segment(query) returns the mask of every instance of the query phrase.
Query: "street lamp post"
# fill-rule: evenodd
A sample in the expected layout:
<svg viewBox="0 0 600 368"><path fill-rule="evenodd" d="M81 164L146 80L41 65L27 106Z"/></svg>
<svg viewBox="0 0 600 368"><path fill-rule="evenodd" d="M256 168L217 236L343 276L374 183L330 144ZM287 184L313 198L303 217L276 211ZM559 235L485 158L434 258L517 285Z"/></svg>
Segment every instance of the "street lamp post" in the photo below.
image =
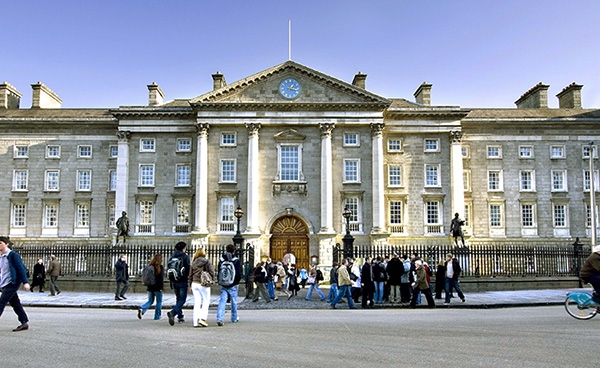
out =
<svg viewBox="0 0 600 368"><path fill-rule="evenodd" d="M234 244L235 245L237 249L241 251L241 249L244 239L241 234L240 231L240 225L241 217L243 216L244 212L238 204L238 206L236 210L235 209L234 215L237 219L237 229L236 233L232 239Z"/></svg>
<svg viewBox="0 0 600 368"><path fill-rule="evenodd" d="M353 258L353 247L354 237L350 233L350 218L353 212L346 206L342 214L346 221L346 233L342 240L343 242L343 248L344 258Z"/></svg>
<svg viewBox="0 0 600 368"><path fill-rule="evenodd" d="M590 196L590 211L591 233L591 247L593 253L593 249L596 244L597 235L596 224L596 209L595 186L594 163L593 159L594 157L594 142L590 140L589 145L589 158Z"/></svg>

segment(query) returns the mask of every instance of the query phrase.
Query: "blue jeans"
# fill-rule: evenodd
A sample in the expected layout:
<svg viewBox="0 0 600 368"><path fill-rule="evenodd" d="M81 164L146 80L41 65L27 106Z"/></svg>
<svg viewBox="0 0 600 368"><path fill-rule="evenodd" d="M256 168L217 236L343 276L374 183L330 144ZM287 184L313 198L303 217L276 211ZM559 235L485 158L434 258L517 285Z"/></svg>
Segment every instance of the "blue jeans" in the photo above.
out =
<svg viewBox="0 0 600 368"><path fill-rule="evenodd" d="M275 287L274 282L273 280L269 280L267 285L268 293L270 298L273 299L275 298Z"/></svg>
<svg viewBox="0 0 600 368"><path fill-rule="evenodd" d="M141 309L143 314L146 314L145 313L154 302L154 301L156 297L156 304L154 318L156 320L160 319L161 315L162 301L163 295L161 291L147 291L148 301L139 307Z"/></svg>
<svg viewBox="0 0 600 368"><path fill-rule="evenodd" d="M231 321L236 322L238 318L237 310L237 306L238 286L236 285L228 288L220 286L220 297L218 306L217 310L217 314L216 318L217 322L223 322L226 306L227 301L229 295L231 306Z"/></svg>
<svg viewBox="0 0 600 368"><path fill-rule="evenodd" d="M17 293L20 285L11 283L7 285L1 289L0 302L0 317L3 312L6 305L9 304L11 305L15 313L18 317L19 322L22 324L28 323L28 317L23 308Z"/></svg>
<svg viewBox="0 0 600 368"><path fill-rule="evenodd" d="M450 303L450 297L453 288L457 291L458 295L461 300L464 300L464 295L459 285L458 280L451 278L446 277L445 280L445 303Z"/></svg>
<svg viewBox="0 0 600 368"><path fill-rule="evenodd" d="M176 298L176 303L171 312L172 314L177 315L178 319L183 319L184 317L182 309L186 301L187 297L188 287L187 282L174 282L173 287Z"/></svg>
<svg viewBox="0 0 600 368"><path fill-rule="evenodd" d="M337 295L330 305L335 306L343 297L347 297L348 304L351 309L355 308L353 299L351 293L351 285L344 285L339 287L339 291Z"/></svg>
<svg viewBox="0 0 600 368"><path fill-rule="evenodd" d="M313 290L316 290L321 300L324 300L325 298L325 297L321 290L319 289L318 282L315 281L315 283L310 285L309 284L309 289L306 298L306 300L311 300L311 298Z"/></svg>
<svg viewBox="0 0 600 368"><path fill-rule="evenodd" d="M331 302L337 297L338 291L338 287L337 283L333 283L331 284L330 285L330 290L326 300L328 301L326 302Z"/></svg>
<svg viewBox="0 0 600 368"><path fill-rule="evenodd" d="M381 303L383 302L384 290L384 282L382 281L375 281L374 284L375 284L374 301L376 303Z"/></svg>

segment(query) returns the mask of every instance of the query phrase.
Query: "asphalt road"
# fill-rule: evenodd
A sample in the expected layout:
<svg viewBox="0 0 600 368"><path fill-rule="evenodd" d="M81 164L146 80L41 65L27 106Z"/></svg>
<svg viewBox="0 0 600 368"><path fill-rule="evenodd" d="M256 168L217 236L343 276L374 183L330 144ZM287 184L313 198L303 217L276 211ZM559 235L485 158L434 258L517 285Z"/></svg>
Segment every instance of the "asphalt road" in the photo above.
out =
<svg viewBox="0 0 600 368"><path fill-rule="evenodd" d="M88 308L26 308L32 324L29 330L15 333L11 331L18 323L9 306L0 320L0 366L5 367L208 367L412 367L598 367L598 354L600 317L587 321L578 321L567 315L562 306L501 309L429 309L319 310L256 310L240 311L240 323L232 324L227 313L224 327L216 327L214 310L209 311L209 328L193 328L190 321L170 327L166 318L156 322L147 313L140 322L134 310L123 310ZM186 317L191 319L191 311L186 311Z"/></svg>

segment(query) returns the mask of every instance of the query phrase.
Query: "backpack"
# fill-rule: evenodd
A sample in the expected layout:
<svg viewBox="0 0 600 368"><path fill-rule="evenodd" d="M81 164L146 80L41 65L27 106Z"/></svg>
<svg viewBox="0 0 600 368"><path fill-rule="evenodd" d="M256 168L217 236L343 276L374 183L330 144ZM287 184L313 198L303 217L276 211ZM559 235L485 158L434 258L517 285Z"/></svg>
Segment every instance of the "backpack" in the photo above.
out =
<svg viewBox="0 0 600 368"><path fill-rule="evenodd" d="M142 281L145 286L153 286L156 282L156 276L154 267L152 265L148 265L143 269L142 274Z"/></svg>
<svg viewBox="0 0 600 368"><path fill-rule="evenodd" d="M323 281L324 279L324 277L322 271L317 269L316 281Z"/></svg>
<svg viewBox="0 0 600 368"><path fill-rule="evenodd" d="M168 261L167 274L168 277L171 282L176 282L182 280L184 275L185 269L183 262L183 257L173 257Z"/></svg>
<svg viewBox="0 0 600 368"><path fill-rule="evenodd" d="M218 277L218 284L224 287L228 287L232 286L235 282L236 275L236 271L234 263L235 257L233 259L230 254L226 254L228 259L221 258L221 262L219 266Z"/></svg>

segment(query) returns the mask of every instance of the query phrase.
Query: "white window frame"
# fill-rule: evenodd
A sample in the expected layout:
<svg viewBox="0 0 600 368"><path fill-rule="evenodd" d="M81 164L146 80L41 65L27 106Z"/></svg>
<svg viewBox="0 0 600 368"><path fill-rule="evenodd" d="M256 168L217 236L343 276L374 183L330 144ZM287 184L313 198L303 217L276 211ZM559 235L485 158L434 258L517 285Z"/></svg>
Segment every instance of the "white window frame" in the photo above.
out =
<svg viewBox="0 0 600 368"><path fill-rule="evenodd" d="M440 144L440 139L438 138L425 138L424 141L424 151L425 153L429 153L440 152L441 149ZM435 147L428 147L429 143L435 143Z"/></svg>
<svg viewBox="0 0 600 368"><path fill-rule="evenodd" d="M17 145L14 145L13 157L16 158L24 159L28 158L29 150L29 145L15 144Z"/></svg>
<svg viewBox="0 0 600 368"><path fill-rule="evenodd" d="M551 192L567 192L568 190L568 185L567 180L568 176L567 174L567 170L551 170ZM562 181L562 187L555 187L555 175L558 175L559 173Z"/></svg>
<svg viewBox="0 0 600 368"><path fill-rule="evenodd" d="M566 149L564 145L551 145L550 150L550 158L553 159L565 159L566 157ZM554 150L555 148L561 150L561 154L560 156L556 156Z"/></svg>
<svg viewBox="0 0 600 368"><path fill-rule="evenodd" d="M535 192L536 190L536 183L535 170L520 170L519 173L519 191L522 192ZM523 174L524 174L526 173L530 174L529 181L530 179L529 188L524 187Z"/></svg>
<svg viewBox="0 0 600 368"><path fill-rule="evenodd" d="M487 159L502 159L502 146L500 145L489 145L486 148ZM493 154L496 153L495 155Z"/></svg>
<svg viewBox="0 0 600 368"><path fill-rule="evenodd" d="M114 192L117 188L117 174L116 170L109 170L109 184L108 191Z"/></svg>
<svg viewBox="0 0 600 368"><path fill-rule="evenodd" d="M43 211L42 228L49 229L56 229L58 226L58 216L59 206L58 202L43 202Z"/></svg>
<svg viewBox="0 0 600 368"><path fill-rule="evenodd" d="M441 165L439 164L425 164L424 167L424 187L440 187L442 186L441 179ZM428 174L428 168L435 169L435 177L434 179L435 183L431 182L431 183L427 181L430 177Z"/></svg>
<svg viewBox="0 0 600 368"><path fill-rule="evenodd" d="M78 145L77 148L77 157L80 158L87 159L91 159L92 157L92 152L93 148L92 145Z"/></svg>
<svg viewBox="0 0 600 368"><path fill-rule="evenodd" d="M233 234L235 231L235 219L234 215L235 207L235 197L222 197L219 199L218 224L218 232L224 234Z"/></svg>
<svg viewBox="0 0 600 368"><path fill-rule="evenodd" d="M344 198L343 205L344 209L348 208L352 213L349 218L350 232L352 234L363 234L362 211L362 202L360 197L354 196L348 196ZM343 229L346 233L346 221L343 217Z"/></svg>
<svg viewBox="0 0 600 368"><path fill-rule="evenodd" d="M488 170L487 175L487 191L490 192L503 192L503 170ZM498 179L497 184L498 188L492 188L491 186L492 182L490 176L493 172L498 174Z"/></svg>
<svg viewBox="0 0 600 368"><path fill-rule="evenodd" d="M520 205L520 214L521 226L524 228L537 228L536 212L536 204L531 202L522 202ZM531 222L526 224L525 209L532 212L526 214L532 218L526 220Z"/></svg>
<svg viewBox="0 0 600 368"><path fill-rule="evenodd" d="M173 233L187 233L190 231L191 211L191 200L188 198L179 198L174 201L174 226Z"/></svg>
<svg viewBox="0 0 600 368"><path fill-rule="evenodd" d="M488 223L491 229L492 228L498 228L496 229L504 228L504 203L494 202L490 202L488 206L489 214ZM498 214L493 214L492 208L496 208L500 211L499 212ZM496 223L497 220L500 223ZM499 217L496 216L499 215Z"/></svg>
<svg viewBox="0 0 600 368"><path fill-rule="evenodd" d="M589 192L590 190L590 178L589 169L584 169L583 172L583 185L584 192ZM599 170L594 170L594 189L600 191L600 174Z"/></svg>
<svg viewBox="0 0 600 368"><path fill-rule="evenodd" d="M47 145L46 148L46 153L45 158L50 159L59 159L61 156L61 146L59 145ZM51 154L55 151L56 149L55 154Z"/></svg>
<svg viewBox="0 0 600 368"><path fill-rule="evenodd" d="M344 166L343 167L343 183L361 183L361 167L360 159L344 159L343 162ZM349 170L351 169L350 165L355 165L355 171Z"/></svg>
<svg viewBox="0 0 600 368"><path fill-rule="evenodd" d="M470 158L470 146L468 145L462 145L461 148L461 155L463 159L466 159Z"/></svg>
<svg viewBox="0 0 600 368"><path fill-rule="evenodd" d="M387 151L390 153L396 153L403 152L403 143L402 139L401 139L392 138L387 140Z"/></svg>
<svg viewBox="0 0 600 368"><path fill-rule="evenodd" d="M156 152L156 139L154 138L140 138L139 148L139 152Z"/></svg>
<svg viewBox="0 0 600 368"><path fill-rule="evenodd" d="M237 133L235 132L223 132L221 133L220 146L223 147L236 147L237 145ZM227 138L232 138L231 140Z"/></svg>
<svg viewBox="0 0 600 368"><path fill-rule="evenodd" d="M590 146L588 145L584 145L582 148L582 158L585 159L589 159L589 152ZM593 147L593 157L594 159L598 158L598 150L594 145Z"/></svg>
<svg viewBox="0 0 600 368"><path fill-rule="evenodd" d="M282 143L277 144L278 156L278 171L276 177L276 181L281 182L304 182L304 175L302 170L303 160L303 145L296 143L288 143L290 144ZM282 153L285 148L295 148L297 153L297 162L290 164L297 165L296 172L289 171L297 178L294 179L282 178L283 173L282 166L283 165L282 158Z"/></svg>
<svg viewBox="0 0 600 368"><path fill-rule="evenodd" d="M470 192L472 191L471 184L471 170L467 169L468 170L463 170L463 188L464 192Z"/></svg>
<svg viewBox="0 0 600 368"><path fill-rule="evenodd" d="M138 224L136 227L136 233L143 234L154 234L155 228L154 230L155 219L156 205L155 200L143 199L138 201L137 206L137 212Z"/></svg>
<svg viewBox="0 0 600 368"><path fill-rule="evenodd" d="M519 158L522 159L533 159L534 157L534 146L532 145L520 145L519 148ZM524 150L529 150L529 155L525 154Z"/></svg>
<svg viewBox="0 0 600 368"><path fill-rule="evenodd" d="M114 159L118 158L118 145L110 145L109 148L109 157L110 159Z"/></svg>
<svg viewBox="0 0 600 368"><path fill-rule="evenodd" d="M153 164L139 164L139 187L154 187L155 185L155 165ZM151 178L150 178L143 172L147 168L151 168Z"/></svg>
<svg viewBox="0 0 600 368"><path fill-rule="evenodd" d="M177 142L176 152L191 152L192 148L192 142L191 138L179 138L178 137Z"/></svg>
<svg viewBox="0 0 600 368"><path fill-rule="evenodd" d="M75 224L75 235L89 235L90 224L91 216L91 206L89 202L76 202L75 205L75 220L74 218Z"/></svg>
<svg viewBox="0 0 600 368"><path fill-rule="evenodd" d="M176 184L177 187L187 187L191 186L191 165L189 164L177 164L175 170L176 170L175 174ZM186 178L185 173L180 171L180 170L184 170L187 169L187 176Z"/></svg>
<svg viewBox="0 0 600 368"><path fill-rule="evenodd" d="M107 207L107 226L111 228L116 228L115 208L115 204L113 203L109 203Z"/></svg>
<svg viewBox="0 0 600 368"><path fill-rule="evenodd" d="M403 187L403 169L402 165L401 165L392 164L388 165L388 187ZM393 172L393 171L397 171L398 172Z"/></svg>
<svg viewBox="0 0 600 368"><path fill-rule="evenodd" d="M220 177L220 183L237 183L237 160L233 158L228 158L226 159L221 159L220 161L219 170L220 174L219 179ZM226 170L226 167L229 163L232 170ZM227 175L231 175L231 178L225 176Z"/></svg>
<svg viewBox="0 0 600 368"><path fill-rule="evenodd" d="M568 210L568 205L565 203L552 203L552 217L553 227L556 228L564 229L565 228L569 228L569 224L568 219L569 221ZM562 207L562 220L563 224L557 224L557 207Z"/></svg>
<svg viewBox="0 0 600 368"><path fill-rule="evenodd" d="M27 202L13 202L11 205L11 228L23 228L23 229L27 227Z"/></svg>
<svg viewBox="0 0 600 368"><path fill-rule="evenodd" d="M399 234L405 233L405 225L404 227L405 219L405 201L398 199L390 199L388 202L388 232L392 233Z"/></svg>
<svg viewBox="0 0 600 368"><path fill-rule="evenodd" d="M28 170L14 170L13 173L13 184L12 191L15 191L24 192L28 191L28 180L29 176L28 174Z"/></svg>
<svg viewBox="0 0 600 368"><path fill-rule="evenodd" d="M344 132L343 135L343 146L346 147L359 147L360 145L360 137L358 133L352 132ZM354 137L354 140L351 139L351 137Z"/></svg>
<svg viewBox="0 0 600 368"><path fill-rule="evenodd" d="M443 235L443 204L442 200L436 199L425 199L423 203L423 211L424 233L427 235Z"/></svg>
<svg viewBox="0 0 600 368"><path fill-rule="evenodd" d="M53 170L46 170L45 172L44 179L45 177L44 184L44 190L49 192L53 192L60 191L60 170L56 169L51 169Z"/></svg>
<svg viewBox="0 0 600 368"><path fill-rule="evenodd" d="M76 181L76 191L79 192L88 192L92 190L92 170L90 169L80 169L82 170L77 170ZM89 174L89 180L86 185L85 179L86 178L84 177Z"/></svg>

